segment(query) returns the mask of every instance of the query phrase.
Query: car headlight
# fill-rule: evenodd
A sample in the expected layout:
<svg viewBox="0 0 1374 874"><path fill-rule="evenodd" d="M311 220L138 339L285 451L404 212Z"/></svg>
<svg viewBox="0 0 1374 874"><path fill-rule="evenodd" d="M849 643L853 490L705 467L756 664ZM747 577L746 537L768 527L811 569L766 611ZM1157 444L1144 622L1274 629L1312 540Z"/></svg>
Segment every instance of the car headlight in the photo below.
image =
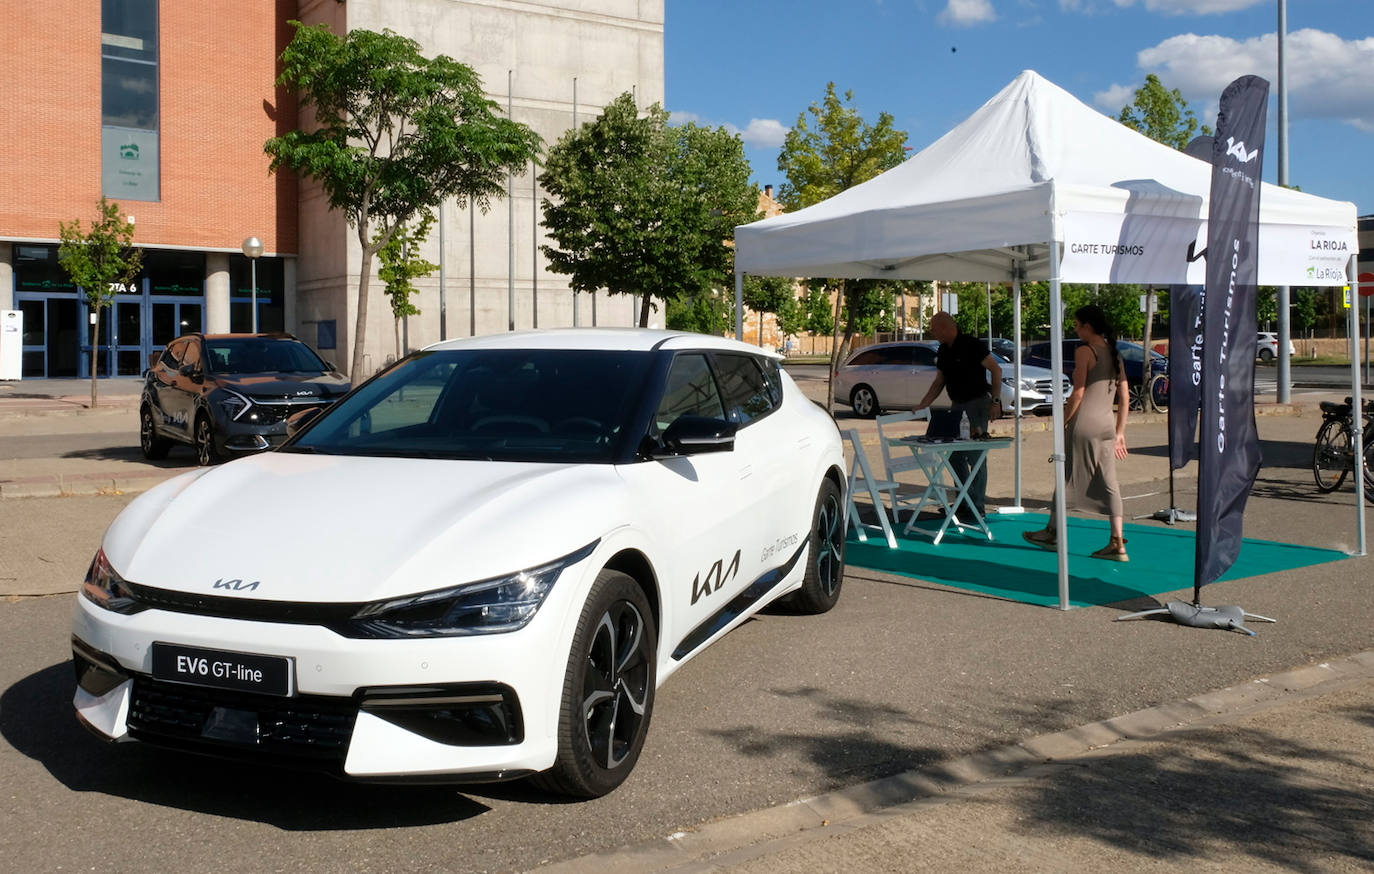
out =
<svg viewBox="0 0 1374 874"><path fill-rule="evenodd" d="M220 407L231 420L237 421L252 405L252 401L247 397L235 391L226 388L221 390L224 394L219 400Z"/></svg>
<svg viewBox="0 0 1374 874"><path fill-rule="evenodd" d="M82 594L93 603L105 609L124 614L138 612L142 608L130 595L125 582L112 567L102 548L96 554L88 570L82 589Z"/></svg>
<svg viewBox="0 0 1374 874"><path fill-rule="evenodd" d="M367 604L334 630L350 638L420 638L500 633L518 630L531 620L564 570L589 555L599 541L595 541L587 546L550 563L504 576Z"/></svg>
<svg viewBox="0 0 1374 874"><path fill-rule="evenodd" d="M1036 389L1034 380L1027 378L1023 378L1020 383L1020 392L1034 392ZM1009 387L1016 387L1016 382L1014 377L1003 377L1003 383Z"/></svg>

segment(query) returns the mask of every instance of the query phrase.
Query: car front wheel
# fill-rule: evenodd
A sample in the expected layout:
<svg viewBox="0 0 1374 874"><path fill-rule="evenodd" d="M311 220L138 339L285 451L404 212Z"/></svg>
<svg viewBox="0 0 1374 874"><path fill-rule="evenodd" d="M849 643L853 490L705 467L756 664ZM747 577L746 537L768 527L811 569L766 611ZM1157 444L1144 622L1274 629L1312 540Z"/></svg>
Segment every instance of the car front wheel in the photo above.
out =
<svg viewBox="0 0 1374 874"><path fill-rule="evenodd" d="M563 687L558 732L558 754L553 768L533 778L533 784L546 791L581 798L601 797L618 787L634 768L648 732L655 689L657 640L653 616L646 596L634 579L620 572L603 570L591 588L575 631Z"/></svg>
<svg viewBox="0 0 1374 874"><path fill-rule="evenodd" d="M1268 349L1260 349L1258 355L1259 359L1263 362L1267 363L1274 358L1274 352Z"/></svg>
<svg viewBox="0 0 1374 874"><path fill-rule="evenodd" d="M195 430L195 445L198 462L202 467L216 464L222 459L215 445L213 429L209 417L203 414L197 418Z"/></svg>

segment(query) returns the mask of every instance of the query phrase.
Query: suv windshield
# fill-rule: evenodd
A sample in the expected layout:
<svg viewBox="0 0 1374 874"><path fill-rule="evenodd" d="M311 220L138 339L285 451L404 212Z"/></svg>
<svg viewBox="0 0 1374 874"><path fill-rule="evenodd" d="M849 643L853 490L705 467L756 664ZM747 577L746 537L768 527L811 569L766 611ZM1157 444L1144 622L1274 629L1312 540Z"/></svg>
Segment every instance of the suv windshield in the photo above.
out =
<svg viewBox="0 0 1374 874"><path fill-rule="evenodd" d="M482 349L478 350L437 350L415 354L374 379L335 406L283 450L332 454L545 462L611 462L626 435L627 423L648 373L650 353L579 350Z"/></svg>
<svg viewBox="0 0 1374 874"><path fill-rule="evenodd" d="M305 344L293 338L249 337L206 339L206 370L212 373L233 374L248 374L277 372L294 373L323 373L331 369Z"/></svg>

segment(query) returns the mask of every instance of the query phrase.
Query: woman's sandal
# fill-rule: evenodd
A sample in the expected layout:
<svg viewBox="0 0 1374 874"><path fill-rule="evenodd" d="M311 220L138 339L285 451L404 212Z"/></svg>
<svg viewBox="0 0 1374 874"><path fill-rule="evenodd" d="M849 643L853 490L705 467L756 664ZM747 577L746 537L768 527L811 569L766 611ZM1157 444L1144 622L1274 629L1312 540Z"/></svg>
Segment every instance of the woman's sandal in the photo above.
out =
<svg viewBox="0 0 1374 874"><path fill-rule="evenodd" d="M1093 557L1111 561L1124 562L1130 562L1125 546L1128 541L1125 537L1121 538L1112 537L1107 546L1092 553Z"/></svg>
<svg viewBox="0 0 1374 874"><path fill-rule="evenodd" d="M1023 539L1033 545L1049 550L1057 550L1057 544L1056 535L1053 530L1047 529L1038 529L1040 530L1022 532Z"/></svg>

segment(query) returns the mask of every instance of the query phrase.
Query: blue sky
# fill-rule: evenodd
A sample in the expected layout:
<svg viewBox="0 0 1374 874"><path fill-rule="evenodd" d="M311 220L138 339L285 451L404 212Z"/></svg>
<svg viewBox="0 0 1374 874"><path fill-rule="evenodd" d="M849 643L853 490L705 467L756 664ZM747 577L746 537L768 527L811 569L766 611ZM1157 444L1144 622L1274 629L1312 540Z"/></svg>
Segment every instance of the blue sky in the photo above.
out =
<svg viewBox="0 0 1374 874"><path fill-rule="evenodd" d="M1265 179L1277 181L1276 37L1278 0L666 0L666 106L678 121L691 120L740 132L758 184L782 184L776 161L783 136L807 107L823 97L827 81L854 92L854 104L869 122L887 110L917 152L941 136L1027 68L1035 70L1100 111L1115 118L1150 72L1183 94L1201 122L1214 126L1217 100L1224 86L1239 75L1256 74L1271 80L1270 133ZM1288 0L1285 48L1289 115L1289 181L1305 191L1356 203L1360 215L1374 214L1374 0Z"/></svg>

